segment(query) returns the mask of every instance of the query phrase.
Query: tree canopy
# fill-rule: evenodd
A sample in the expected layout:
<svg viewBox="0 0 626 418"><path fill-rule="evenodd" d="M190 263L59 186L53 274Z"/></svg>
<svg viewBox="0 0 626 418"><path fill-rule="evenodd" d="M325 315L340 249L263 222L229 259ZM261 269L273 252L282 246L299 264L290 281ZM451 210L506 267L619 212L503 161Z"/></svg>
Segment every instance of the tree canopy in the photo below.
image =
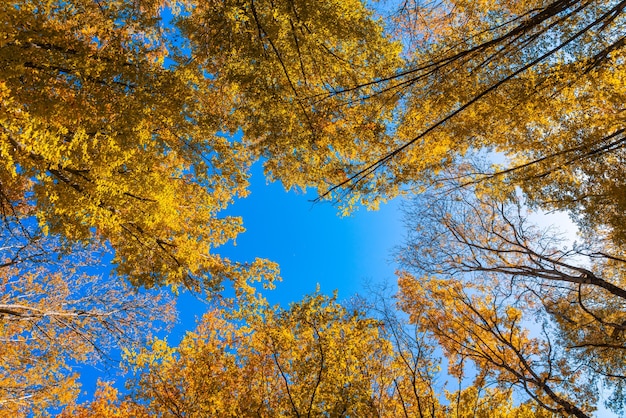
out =
<svg viewBox="0 0 626 418"><path fill-rule="evenodd" d="M368 190L368 184L379 176L399 185L415 184L423 186L440 181L439 173L459 164L466 155L483 150L495 151L507 157L506 165L482 170L470 169L458 174L468 182L493 180L496 185L522 188L530 203L548 209L568 210L585 228L607 228L615 243L622 244L623 213L621 168L624 142L624 89L623 58L624 1L516 1L503 4L497 1L442 1L432 8L413 1L404 1L394 17L399 33L408 41L406 69L375 81L403 98L402 115L397 124L396 137L403 145L363 167L336 187Z"/></svg>
<svg viewBox="0 0 626 418"><path fill-rule="evenodd" d="M359 0L110 0L11 0L0 4L0 338L4 345L0 363L0 408L13 414L40 413L68 404L65 414L115 416L240 416L489 416L590 416L603 386L613 411L623 412L626 375L623 364L626 290L625 69L626 0L444 0L434 3L409 0L370 4ZM318 292L283 308L268 305L259 291L278 280L278 266L270 260L231 261L219 251L244 231L243 220L225 211L237 199L247 197L250 166L260 161L268 180L281 182L286 189L316 189L320 198L338 201L344 214L361 205L371 208L398 195L416 196L406 213L408 238L400 253L398 306L386 299L350 307ZM125 395L104 383L93 402L76 405L77 382L70 363L104 357L112 346L126 351L126 365L135 371ZM173 310L164 289L192 291L212 307L176 348L150 334L152 328L172 322ZM535 209L566 211L581 229L581 242L566 245L558 235L530 224L528 214ZM440 363L435 352L447 357L447 377L458 380L460 388L444 392L436 381Z"/></svg>

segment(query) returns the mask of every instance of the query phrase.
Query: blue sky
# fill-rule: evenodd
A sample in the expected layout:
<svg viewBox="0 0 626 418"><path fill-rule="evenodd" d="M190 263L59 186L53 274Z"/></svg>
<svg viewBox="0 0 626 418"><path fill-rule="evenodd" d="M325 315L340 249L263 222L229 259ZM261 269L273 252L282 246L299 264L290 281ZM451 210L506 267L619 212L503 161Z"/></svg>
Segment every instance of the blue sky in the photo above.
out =
<svg viewBox="0 0 626 418"><path fill-rule="evenodd" d="M399 208L399 199L394 200L377 211L369 211L363 208L357 210L350 216L341 218L336 207L329 202L311 203L318 196L312 191L306 194L285 191L280 183L266 183L259 163L253 169L250 196L237 202L229 212L242 216L247 231L238 238L236 246L228 251L235 258L242 261L258 256L280 263L283 280L272 293L276 303L300 299L303 294L314 292L317 282L326 294L338 288L340 299L362 289L361 285L365 279L374 280L392 278L395 269L391 263L393 246L400 244L404 235Z"/></svg>
<svg viewBox="0 0 626 418"><path fill-rule="evenodd" d="M242 262L251 261L258 257L267 259L279 264L282 280L276 284L276 289L265 291L264 295L273 304L278 303L286 307L289 303L299 301L303 296L314 292L318 284L323 293L330 294L337 289L339 300L348 299L357 292L365 292L363 284L387 281L395 282L394 272L397 266L393 262L393 248L402 243L404 236L399 198L383 205L378 211L369 211L363 208L358 209L350 216L341 218L336 207L329 202L311 203L318 196L312 190L307 193L293 191L287 192L280 183L268 183L263 174L261 163L257 163L252 169L250 196L240 200L226 210L227 214L242 217L246 231L236 239L236 245L230 244L217 248L217 252L233 260ZM200 316L205 308L203 304L189 295L182 295L178 308L180 312L180 322L171 337L171 343L177 342L184 331L194 329L195 318Z"/></svg>

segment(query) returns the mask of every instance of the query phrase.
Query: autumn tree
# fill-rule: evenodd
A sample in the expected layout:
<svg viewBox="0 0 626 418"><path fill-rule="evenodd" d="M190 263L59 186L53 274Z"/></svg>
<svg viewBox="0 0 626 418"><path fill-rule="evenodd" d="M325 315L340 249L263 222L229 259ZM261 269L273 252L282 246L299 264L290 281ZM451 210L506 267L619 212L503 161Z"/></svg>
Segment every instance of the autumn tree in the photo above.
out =
<svg viewBox="0 0 626 418"><path fill-rule="evenodd" d="M397 102L395 95L381 92L379 86L363 87L352 95L348 89L366 84L380 75L396 71L403 63L399 56L401 44L391 42L383 32L382 26L360 0L341 1L279 0L240 1L189 1L189 15L181 16L176 22L187 39L195 61L215 77L210 83L220 85L233 94L232 110L227 119L233 128L242 130L244 142L255 155L263 158L266 173L270 179L282 181L286 188L315 186L320 192L349 175L356 166L391 150L399 144L387 129ZM362 101L363 93L371 99ZM340 95L333 94L339 90L345 91Z"/></svg>
<svg viewBox="0 0 626 418"><path fill-rule="evenodd" d="M246 313L248 319L243 323L218 310L206 313L195 332L189 332L178 347L171 348L164 340L155 340L151 348L130 356L130 362L137 374L130 386L135 401L145 405L152 413L167 416L316 416L327 414L334 416L372 416L381 406L381 397L387 388L376 385L378 376L385 374L390 348L386 340L379 338L377 322L346 311L332 299L316 293L293 305L287 310L265 306L254 314Z"/></svg>
<svg viewBox="0 0 626 418"><path fill-rule="evenodd" d="M405 273L400 278L402 308L411 315L411 321L438 341L449 362L449 374L462 378L467 371L469 361L477 368L473 386L480 388L487 382L505 390L515 388L520 389L535 405L562 416L588 417L593 408L593 402L596 396L595 387L585 377L584 372L569 362L567 354L554 343L547 328L543 328L541 337L533 337L524 326L524 314L531 314L530 304L516 304L524 299L523 293L489 281L471 283L424 276L418 278Z"/></svg>
<svg viewBox="0 0 626 418"><path fill-rule="evenodd" d="M219 218L217 214L234 196L245 193L245 152L217 133L221 127L209 91L200 101L192 72L166 70L163 65L167 49L166 30L158 24L161 2L132 3L121 1L101 3L88 1L62 2L3 2L1 9L4 31L0 52L3 65L1 129L3 190L14 184L22 188L10 191L24 203L36 207L33 213L44 233L58 235L73 241L98 240L114 248L118 274L127 277L135 284L149 286L167 283L195 288L202 281L208 288L235 274L237 267L208 251L242 231L241 220L233 218Z"/></svg>
<svg viewBox="0 0 626 418"><path fill-rule="evenodd" d="M527 315L539 315L549 324L551 349L565 350L568 361L586 374L591 388L601 380L606 391L613 394L607 403L618 412L623 410L624 371L622 365L624 346L622 341L624 304L624 256L609 240L602 241L594 237L575 243L567 243L555 229L542 229L530 222L528 213L516 196L506 198L459 188L454 192L426 194L408 207L409 232L407 245L399 254L401 262L412 274L429 282L436 279L457 286L464 286L468 295L472 295L474 282L480 281L500 288L506 283L512 295L520 295L518 308ZM463 301L468 307L479 308L473 305L478 300L467 296ZM475 326L469 318L460 317L456 320L468 327ZM409 297L403 288L403 298L417 297L417 293L412 290Z"/></svg>
<svg viewBox="0 0 626 418"><path fill-rule="evenodd" d="M551 412L530 401L520 403L515 401L513 395L513 391L509 389L482 387L475 384L453 392L446 393L449 403L446 408L447 412L447 417L462 418L488 418L492 417L507 418L554 418L562 416L562 414Z"/></svg>
<svg viewBox="0 0 626 418"><path fill-rule="evenodd" d="M622 197L624 146L624 1L553 1L481 2L446 1L431 5L408 1L401 3L393 23L401 38L407 40L407 69L371 81L401 97L401 115L393 129L402 146L358 168L348 178L328 191L336 192L343 187L355 193L369 192L380 179L421 192L433 185L454 195L442 205L422 200L424 209L410 225L419 230L405 259L420 281L444 280L440 286L467 286L467 294L458 293L451 299L463 301L463 308L451 310L458 322L477 335L476 318L464 309L477 310L483 318L505 318L498 310L507 306L483 307L471 292L491 292L510 280L515 291L533 294L519 311L541 314L551 326L541 343L567 351L566 359L587 372L589 390L593 390L595 378L606 381L615 394L613 406L619 412L623 382L619 365L623 349L620 341L623 306L624 203ZM527 206L568 211L588 238L575 248L561 250L555 237L526 227L508 205L517 206L516 195L521 190ZM499 163L488 167L468 163L468 156L496 150ZM402 289L408 306L415 308L410 299L423 300L422 291L434 298L447 296L426 287L409 294L409 285ZM568 408L574 397L559 406L550 406L538 398L534 399L560 413L579 414ZM490 322L490 333L502 334L502 323ZM479 291L472 288L472 279L487 284ZM468 188L470 197L458 197L457 188ZM457 331L448 327L439 333L454 336ZM381 188L383 196L399 189ZM443 320L431 320L431 327L441 326ZM456 351L463 347L467 340L458 340ZM482 338L495 347L498 341ZM542 360L551 369L553 360ZM448 304L438 301L441 310ZM477 186L477 198L471 196Z"/></svg>
<svg viewBox="0 0 626 418"><path fill-rule="evenodd" d="M438 417L443 415L445 408L440 401L443 397L443 384L439 382L441 362L434 353L436 347L428 336L413 325L409 324L407 315L397 309L397 301L394 296L395 286L383 283L375 285L368 284L364 295L355 295L346 303L347 308L364 312L368 317L375 318L379 323L380 337L388 341L392 348L392 360L387 368L386 377L391 394L386 398L384 411L389 416L401 416Z"/></svg>
<svg viewBox="0 0 626 418"><path fill-rule="evenodd" d="M81 405L71 404L62 416L89 416L118 417L131 412L139 416L192 417L219 416L333 416L453 418L468 417L555 417L560 415L543 409L535 403L514 401L512 389L506 385L490 388L488 378L467 386L444 391L445 384L436 382L441 376L433 350L435 341L421 322L411 326L392 305L392 299L358 299L342 306L334 299L315 293L285 309L255 303L257 310L245 309L246 321L241 322L243 310L235 314L216 309L208 311L193 332L189 331L176 348L163 339L154 340L150 347L129 354L128 361L135 374L127 382L129 393L121 395L109 384L103 384L93 400Z"/></svg>
<svg viewBox="0 0 626 418"><path fill-rule="evenodd" d="M602 1L569 0L500 2L452 0L429 4L408 0L401 2L392 18L399 37L406 40L408 61L406 70L379 78L385 91L393 91L402 98L401 115L394 126L396 138L404 145L359 168L330 191L346 188L366 191L381 178L399 185L427 186L441 181L440 173L463 162L466 155L479 151L497 151L508 158L501 166L461 173L466 182L491 181L492 187L521 187L530 203L544 208L569 211L590 232L602 228L618 246L624 243L624 212L622 168L624 155L624 44L625 4L622 0ZM385 194L394 189L382 188L380 192Z"/></svg>
<svg viewBox="0 0 626 418"><path fill-rule="evenodd" d="M114 248L116 272L137 285L153 286L167 284L208 291L219 290L225 279L238 282L258 273L271 279L275 266L258 260L247 266L224 259L213 250L243 231L241 218L218 215L236 196L246 196L248 166L258 157L266 157L266 171L289 187L321 186L337 180L370 147L372 156L385 151L391 141L384 131L392 104L389 97L356 107L349 96L317 104L316 97L333 89L361 83L400 65L398 46L387 39L369 11L356 0L337 8L335 3L249 1L244 3L179 1L46 2L30 1L4 2L0 12L5 27L0 52L2 67L0 136L3 161L2 182L5 194L36 208L34 215L45 233L60 235L72 241L98 240ZM242 141L232 140L229 135L242 130ZM164 23L165 5L173 18Z"/></svg>
<svg viewBox="0 0 626 418"><path fill-rule="evenodd" d="M413 300L405 289L406 280L404 276L400 282L403 293L396 295L397 288L388 284L379 284L367 287L367 297L357 295L347 306L355 306L367 313L367 315L380 321L381 337L387 339L393 348L392 361L388 369L388 378L393 380L392 389L385 402L384 416L453 418L470 417L556 417L561 415L547 410L531 400L524 400L508 385L496 385L488 379L470 379L471 370L466 360L459 366L450 364L450 369L446 371L441 369L442 357L439 351L443 348L439 335L433 332L429 324L415 314L419 309L407 307L407 300ZM433 298L433 294L419 292L425 298ZM441 306L445 306L448 312L448 301L442 301Z"/></svg>
<svg viewBox="0 0 626 418"><path fill-rule="evenodd" d="M147 418L151 416L149 410L134 402L122 399L118 390L112 387L110 383L99 382L98 388L93 396L93 400L82 405L71 404L57 416L61 418L89 418L93 417L106 418L125 418L129 417L138 418Z"/></svg>
<svg viewBox="0 0 626 418"><path fill-rule="evenodd" d="M79 392L77 364L96 363L100 365L113 364L111 349L116 348L136 348L144 344L154 331L171 324L174 314L172 301L162 293L148 292L139 293L113 277L105 277L103 273L93 274L101 262L93 258L98 253L106 253L105 249L86 248L82 246L67 247L48 237L36 235L37 228L27 224L10 224L5 217L5 228L0 229L0 340L2 347L0 358L0 409L4 415L38 416L73 401Z"/></svg>

